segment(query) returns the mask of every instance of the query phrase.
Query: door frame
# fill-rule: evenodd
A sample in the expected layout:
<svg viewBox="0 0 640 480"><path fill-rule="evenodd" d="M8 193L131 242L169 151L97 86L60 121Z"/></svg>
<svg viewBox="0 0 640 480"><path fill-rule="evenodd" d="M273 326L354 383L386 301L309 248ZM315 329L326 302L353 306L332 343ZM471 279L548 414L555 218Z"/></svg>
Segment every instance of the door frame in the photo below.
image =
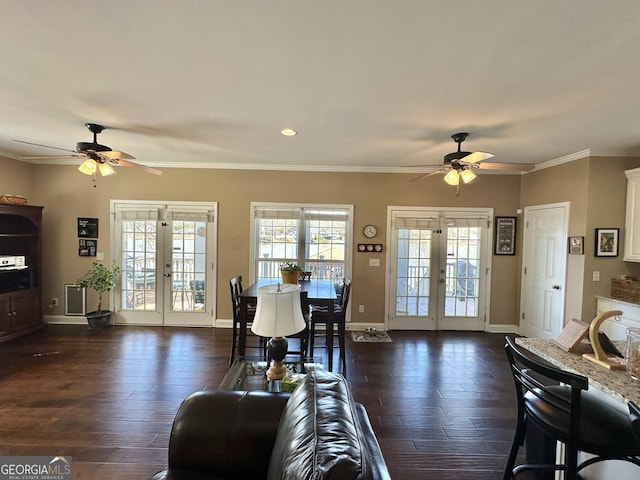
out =
<svg viewBox="0 0 640 480"><path fill-rule="evenodd" d="M125 200L111 199L110 204L110 258L115 261L118 255L117 248L119 240L116 236L116 205L125 205L142 209L152 207L165 212L169 210L178 210L182 207L196 211L202 212L206 209L213 217L213 228L207 230L207 260L210 264L206 271L206 292L205 297L208 301L203 314L208 315L210 320L205 324L193 324L188 321L181 323L173 323L167 324L164 318L165 298L166 290L163 281L161 288L156 281L156 300L161 296L163 300L161 307L157 301L155 313L159 314L161 309L163 313L163 319L161 323L141 320L140 325L157 326L179 326L216 327L215 313L217 308L217 252L218 230L218 202L210 201L161 201ZM114 323L118 324L118 314L121 305L116 304L116 289L112 289L109 293L109 299L115 313ZM162 274L166 268L157 261L156 266L157 278L164 278ZM165 251L164 236L157 238ZM155 312L149 312L152 316Z"/></svg>
<svg viewBox="0 0 640 480"><path fill-rule="evenodd" d="M526 268L528 265L528 256L532 247L531 242L531 236L532 234L527 225L529 220L530 212L538 210L562 208L564 210L563 221L563 232L562 236L567 240L570 224L570 214L571 206L570 202L558 202L558 203L535 205L524 208L523 227L522 256L520 278L520 284L521 288L518 329L518 333L522 335L525 329L523 325L524 318L532 313L528 309L530 293L527 288ZM563 329L566 323L567 313L567 296L568 270L569 266L567 249L565 240L564 245L565 252L564 255L564 262L563 283L561 287L562 295L562 315L557 333Z"/></svg>
<svg viewBox="0 0 640 480"><path fill-rule="evenodd" d="M440 207L418 206L387 206L386 241L387 246L385 257L387 268L385 275L385 304L384 329L388 331L391 317L391 307L395 305L395 300L391 301L392 267L394 260L391 256L392 250L391 245L393 233L392 217L395 212L414 212L418 213L435 212L442 214L464 214L486 214L489 220L486 243L484 247L483 267L484 271L481 275L480 291L484 297L484 309L478 312L479 317L483 317L483 332L489 331L491 301L492 256L494 213L494 209L489 207ZM434 318L436 332L438 329L438 318ZM438 304L436 308L442 308ZM442 312L438 312L439 317Z"/></svg>

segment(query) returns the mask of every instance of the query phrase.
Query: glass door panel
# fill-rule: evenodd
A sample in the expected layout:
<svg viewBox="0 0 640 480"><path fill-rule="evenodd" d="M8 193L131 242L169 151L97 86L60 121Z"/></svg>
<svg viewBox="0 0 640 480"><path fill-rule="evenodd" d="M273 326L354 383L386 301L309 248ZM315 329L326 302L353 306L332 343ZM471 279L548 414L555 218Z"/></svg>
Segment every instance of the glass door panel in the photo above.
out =
<svg viewBox="0 0 640 480"><path fill-rule="evenodd" d="M432 298L434 298L434 290L431 279L432 265L432 251L438 239L431 229L419 228L401 228L394 231L396 238L394 246L396 270L395 289L395 311L391 319L391 328L400 329L433 329L435 325L435 320L432 314Z"/></svg>
<svg viewBox="0 0 640 480"><path fill-rule="evenodd" d="M206 314L206 309L209 293L206 287L207 243L207 223L199 221L173 221L169 230L171 234L171 261L164 266L170 266L165 284L168 293L165 297L167 316L166 323L174 325L185 324L189 325L210 322Z"/></svg>
<svg viewBox="0 0 640 480"><path fill-rule="evenodd" d="M480 281L481 241L482 227L462 227L448 226L446 230L447 239L446 252L446 266L445 270L443 299L444 305L442 319L438 324L438 329L481 329L483 324L480 318Z"/></svg>
<svg viewBox="0 0 640 480"><path fill-rule="evenodd" d="M148 325L213 326L214 296L214 276L210 273L213 268L213 261L215 225L212 221L216 216L200 204L192 212L183 204L172 206L161 204L137 205L128 210L126 203L120 213L116 206L115 242L119 247L118 257L122 272L120 288L114 293L119 309L115 318L118 323ZM168 220L162 221L156 218L166 216ZM143 220L136 217L148 217Z"/></svg>
<svg viewBox="0 0 640 480"><path fill-rule="evenodd" d="M460 216L462 212L428 211L414 210L396 214L391 212L391 224L390 261L393 266L390 271L389 329L402 329L483 330L485 313L483 279L481 273L487 250L485 238L488 227L488 216L453 218L452 214Z"/></svg>
<svg viewBox="0 0 640 480"><path fill-rule="evenodd" d="M159 223L149 220L125 220L120 223L122 249L121 256L121 281L120 312L123 320L127 322L131 320L134 312L138 323L147 324L160 324L162 318L158 315L157 308L158 264L157 264L159 240L157 227Z"/></svg>

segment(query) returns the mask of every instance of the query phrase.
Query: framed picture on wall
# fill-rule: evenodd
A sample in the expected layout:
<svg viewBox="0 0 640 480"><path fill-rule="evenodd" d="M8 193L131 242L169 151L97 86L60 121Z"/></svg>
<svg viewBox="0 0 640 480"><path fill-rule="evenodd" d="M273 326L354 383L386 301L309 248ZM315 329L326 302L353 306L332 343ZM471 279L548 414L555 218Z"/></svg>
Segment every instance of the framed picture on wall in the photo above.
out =
<svg viewBox="0 0 640 480"><path fill-rule="evenodd" d="M569 254L574 255L584 255L584 236L570 236L569 239L568 246Z"/></svg>
<svg viewBox="0 0 640 480"><path fill-rule="evenodd" d="M515 255L516 251L516 231L517 217L495 217L495 242L494 255Z"/></svg>
<svg viewBox="0 0 640 480"><path fill-rule="evenodd" d="M98 238L98 218L78 218L77 223L78 237L83 238Z"/></svg>
<svg viewBox="0 0 640 480"><path fill-rule="evenodd" d="M97 250L97 240L81 239L79 241L79 247L78 252L79 256L86 256L95 257Z"/></svg>
<svg viewBox="0 0 640 480"><path fill-rule="evenodd" d="M595 257L618 257L619 235L619 228L595 228Z"/></svg>

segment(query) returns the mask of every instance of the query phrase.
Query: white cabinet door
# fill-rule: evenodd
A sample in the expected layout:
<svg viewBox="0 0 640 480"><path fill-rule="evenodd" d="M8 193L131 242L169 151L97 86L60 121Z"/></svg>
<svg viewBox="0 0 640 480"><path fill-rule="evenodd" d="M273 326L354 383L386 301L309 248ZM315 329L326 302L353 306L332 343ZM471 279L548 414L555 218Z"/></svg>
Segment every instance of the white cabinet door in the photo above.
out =
<svg viewBox="0 0 640 480"><path fill-rule="evenodd" d="M627 196L626 209L625 228L624 261L640 262L640 172L640 168L625 171L627 178Z"/></svg>

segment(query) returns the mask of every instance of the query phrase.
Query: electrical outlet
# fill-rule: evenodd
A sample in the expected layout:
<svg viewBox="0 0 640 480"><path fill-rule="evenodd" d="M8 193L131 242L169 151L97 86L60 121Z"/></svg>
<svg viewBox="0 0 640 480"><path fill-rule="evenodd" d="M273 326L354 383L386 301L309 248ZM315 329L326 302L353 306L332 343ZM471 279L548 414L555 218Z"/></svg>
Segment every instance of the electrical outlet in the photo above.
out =
<svg viewBox="0 0 640 480"><path fill-rule="evenodd" d="M593 281L596 282L600 281L600 271L593 271Z"/></svg>
<svg viewBox="0 0 640 480"><path fill-rule="evenodd" d="M365 306L363 305L359 305L359 313L364 313L365 311Z"/></svg>
<svg viewBox="0 0 640 480"><path fill-rule="evenodd" d="M59 301L58 302L58 298L52 298L51 303L52 306L57 306Z"/></svg>

